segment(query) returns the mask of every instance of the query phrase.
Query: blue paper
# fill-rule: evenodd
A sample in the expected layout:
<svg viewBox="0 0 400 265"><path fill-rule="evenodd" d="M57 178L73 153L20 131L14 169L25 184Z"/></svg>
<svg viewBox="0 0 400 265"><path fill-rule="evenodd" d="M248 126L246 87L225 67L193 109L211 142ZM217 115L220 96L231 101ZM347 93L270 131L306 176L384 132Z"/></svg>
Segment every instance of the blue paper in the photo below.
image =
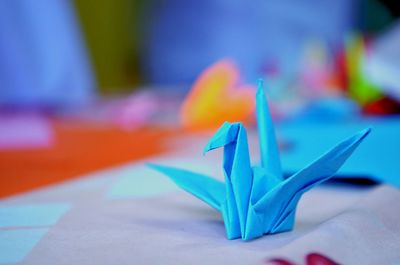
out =
<svg viewBox="0 0 400 265"><path fill-rule="evenodd" d="M22 226L26 227L31 226L47 226L54 225L59 219L63 215L71 208L71 205L66 203L47 203L45 204L34 204L19 206L0 206L0 228L9 227L15 227Z"/></svg>
<svg viewBox="0 0 400 265"><path fill-rule="evenodd" d="M223 168L225 179L225 183L204 175L180 169L150 164L151 167L168 176L181 188L197 197L221 212L223 218L228 239L242 238L244 240L250 240L264 235L293 230L296 206L303 193L309 190L316 185L325 181L332 177L369 133L371 129L366 129L343 141L316 160L290 177L284 179L282 172L275 133L262 86L260 81L256 99L257 120L260 136L261 166L252 167L250 161L246 129L241 123L231 123L225 122L205 146L204 153L224 146L224 155Z"/></svg>
<svg viewBox="0 0 400 265"><path fill-rule="evenodd" d="M0 264L8 264L21 262L24 258L35 246L47 232L49 230L48 226L54 225L71 207L71 205L67 203L42 203L40 204L18 205L0 205Z"/></svg>
<svg viewBox="0 0 400 265"><path fill-rule="evenodd" d="M121 170L112 174L121 174L118 180L108 192L107 197L112 199L131 198L142 198L149 197L177 190L176 189L176 186L166 179L161 176L154 174L148 174L152 172L147 168L142 168L132 167L121 171Z"/></svg>
<svg viewBox="0 0 400 265"><path fill-rule="evenodd" d="M48 228L36 228L34 229L4 230L0 231L0 264L12 264L21 262L25 257L36 245L41 239L48 231Z"/></svg>
<svg viewBox="0 0 400 265"><path fill-rule="evenodd" d="M400 188L400 164L398 159L400 147L400 116L392 116L388 117L369 117L357 118L350 121L303 121L292 122L285 124L280 124L279 131L282 141L287 147L282 150L281 155L281 161L286 173L292 173L297 171L316 157L320 151L333 145L338 139L368 126L372 127L373 133L363 143L357 150L357 154L351 157L341 169L335 178L341 178L350 176L353 178L367 178L374 181L392 185L396 187Z"/></svg>

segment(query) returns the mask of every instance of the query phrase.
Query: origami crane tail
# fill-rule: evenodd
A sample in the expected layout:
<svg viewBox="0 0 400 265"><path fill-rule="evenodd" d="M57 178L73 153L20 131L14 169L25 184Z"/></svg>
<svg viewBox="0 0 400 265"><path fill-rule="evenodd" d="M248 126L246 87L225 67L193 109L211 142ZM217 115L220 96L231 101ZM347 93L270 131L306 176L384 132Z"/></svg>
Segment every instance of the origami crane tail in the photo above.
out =
<svg viewBox="0 0 400 265"><path fill-rule="evenodd" d="M256 112L258 131L259 135L260 153L262 167L270 174L279 178L283 179L281 164L277 142L274 128L272 120L263 88L263 81L261 78L258 82L258 89L256 95Z"/></svg>
<svg viewBox="0 0 400 265"><path fill-rule="evenodd" d="M207 176L189 171L176 168L153 164L147 164L149 167L166 175L172 180L174 181L176 185L195 196L219 211L221 211L221 206L225 199L225 187L224 183Z"/></svg>
<svg viewBox="0 0 400 265"><path fill-rule="evenodd" d="M254 206L256 212L263 212L268 215L265 219L265 224L264 233L273 233L280 232L292 229L294 217L295 209L302 194L309 190L316 185L325 181L332 177L351 155L354 151L370 132L370 129L365 129L340 143L315 161L306 167L290 177L277 186L258 201Z"/></svg>

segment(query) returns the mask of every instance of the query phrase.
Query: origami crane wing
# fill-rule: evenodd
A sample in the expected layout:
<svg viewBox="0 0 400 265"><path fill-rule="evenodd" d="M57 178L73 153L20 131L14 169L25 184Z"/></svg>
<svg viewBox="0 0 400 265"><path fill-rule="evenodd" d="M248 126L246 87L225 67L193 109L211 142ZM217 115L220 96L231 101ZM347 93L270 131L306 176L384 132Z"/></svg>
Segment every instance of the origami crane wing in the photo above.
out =
<svg viewBox="0 0 400 265"><path fill-rule="evenodd" d="M148 166L168 176L172 180L181 188L197 197L219 211L221 211L221 206L225 198L225 185L221 182L208 176L181 169L153 164L148 164Z"/></svg>
<svg viewBox="0 0 400 265"><path fill-rule="evenodd" d="M350 156L366 136L370 133L371 129L365 129L340 143L306 167L282 182L269 192L254 205L255 212L263 212L268 213L268 218L264 218L264 233L275 233L290 230L293 226L295 210L298 202L302 195L316 185L327 180L333 176Z"/></svg>
<svg viewBox="0 0 400 265"><path fill-rule="evenodd" d="M152 164L148 164L148 166L166 175L178 185L179 187L198 198L217 210L220 211L223 217L226 231L228 239L233 239L241 237L240 223L235 200L234 199L234 195L232 189L223 183L210 177L200 174L185 170Z"/></svg>

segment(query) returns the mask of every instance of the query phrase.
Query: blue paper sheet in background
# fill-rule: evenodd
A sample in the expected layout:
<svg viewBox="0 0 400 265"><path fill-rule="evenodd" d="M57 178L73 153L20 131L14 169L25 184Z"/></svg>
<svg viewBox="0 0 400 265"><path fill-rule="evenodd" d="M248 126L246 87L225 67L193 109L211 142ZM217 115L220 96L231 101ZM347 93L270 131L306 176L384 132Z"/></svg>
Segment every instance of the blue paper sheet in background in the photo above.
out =
<svg viewBox="0 0 400 265"><path fill-rule="evenodd" d="M279 138L287 148L281 151L282 165L286 173L296 172L306 164L310 162L323 151L334 145L339 140L349 135L354 132L366 127L371 127L373 131L354 154L338 172L337 176L368 177L379 182L383 182L400 187L400 165L399 161L400 145L400 117L393 117L391 118L367 118L345 122L337 122L333 121L325 122L310 122L312 121L293 122L289 124L282 124L277 129Z"/></svg>

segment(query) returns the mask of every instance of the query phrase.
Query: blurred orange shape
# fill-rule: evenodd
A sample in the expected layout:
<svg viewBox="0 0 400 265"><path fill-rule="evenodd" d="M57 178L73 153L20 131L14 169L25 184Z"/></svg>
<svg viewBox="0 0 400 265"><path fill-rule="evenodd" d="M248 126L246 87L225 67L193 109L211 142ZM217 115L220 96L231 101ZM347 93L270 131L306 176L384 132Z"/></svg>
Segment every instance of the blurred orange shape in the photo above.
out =
<svg viewBox="0 0 400 265"><path fill-rule="evenodd" d="M254 105L255 87L251 85L246 85L240 84L240 73L237 67L231 60L226 59L216 62L204 71L195 82L183 103L180 112L181 123L185 129L194 130L214 129L218 127L225 121L236 122L240 121L248 124L252 119L252 114L254 110Z"/></svg>

